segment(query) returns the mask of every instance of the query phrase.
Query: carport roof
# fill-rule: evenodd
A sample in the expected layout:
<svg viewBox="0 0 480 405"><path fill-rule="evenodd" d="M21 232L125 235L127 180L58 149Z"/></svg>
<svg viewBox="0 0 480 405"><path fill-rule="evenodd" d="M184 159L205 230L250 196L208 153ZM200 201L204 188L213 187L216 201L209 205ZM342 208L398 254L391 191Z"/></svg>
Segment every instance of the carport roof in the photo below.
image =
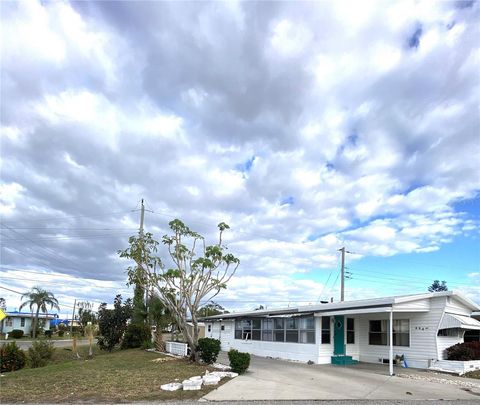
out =
<svg viewBox="0 0 480 405"><path fill-rule="evenodd" d="M414 301L431 298L438 297L454 296L465 305L473 310L479 310L480 307L472 301L455 291L446 291L444 292L439 292L378 298L321 304L284 308L261 310L224 314L203 318L203 320L214 320L229 319L248 316L249 317L259 317L285 315L291 314L306 315L309 313L322 313L336 311L346 311L363 310L369 308L373 310L377 307L379 311L384 311L385 307L392 307L396 304L402 304Z"/></svg>

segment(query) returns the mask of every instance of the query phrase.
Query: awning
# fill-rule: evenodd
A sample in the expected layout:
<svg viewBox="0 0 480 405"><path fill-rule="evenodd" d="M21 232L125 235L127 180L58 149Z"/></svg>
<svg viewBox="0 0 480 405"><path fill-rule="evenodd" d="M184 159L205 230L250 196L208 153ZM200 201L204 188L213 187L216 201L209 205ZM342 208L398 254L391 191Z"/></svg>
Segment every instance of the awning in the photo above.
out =
<svg viewBox="0 0 480 405"><path fill-rule="evenodd" d="M480 330L480 321L477 320L468 316L453 314L444 313L445 314L440 324L439 329L447 329L456 328L472 330Z"/></svg>

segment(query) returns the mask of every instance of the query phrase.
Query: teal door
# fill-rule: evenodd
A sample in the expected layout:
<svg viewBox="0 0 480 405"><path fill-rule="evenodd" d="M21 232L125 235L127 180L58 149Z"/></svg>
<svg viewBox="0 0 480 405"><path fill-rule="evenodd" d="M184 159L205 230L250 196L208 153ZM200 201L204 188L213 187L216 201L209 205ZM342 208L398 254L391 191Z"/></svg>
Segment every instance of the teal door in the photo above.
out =
<svg viewBox="0 0 480 405"><path fill-rule="evenodd" d="M345 346L344 342L345 330L345 322L344 316L334 316L334 355L345 355Z"/></svg>

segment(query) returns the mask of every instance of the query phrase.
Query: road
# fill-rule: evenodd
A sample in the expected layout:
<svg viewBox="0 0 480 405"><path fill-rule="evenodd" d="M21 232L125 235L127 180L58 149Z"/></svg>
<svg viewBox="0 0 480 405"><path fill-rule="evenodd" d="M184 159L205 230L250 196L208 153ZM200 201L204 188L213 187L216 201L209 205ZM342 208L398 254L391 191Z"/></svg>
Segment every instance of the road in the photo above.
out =
<svg viewBox="0 0 480 405"><path fill-rule="evenodd" d="M67 347L71 347L72 345L72 340L70 339L66 339L62 340L50 340L53 342L54 346L60 348ZM33 341L31 340L16 340L17 345L22 349L25 350L32 346ZM88 345L88 340L83 339L81 340L77 340L77 345ZM9 343L13 341L11 340L0 340L0 346L4 343Z"/></svg>

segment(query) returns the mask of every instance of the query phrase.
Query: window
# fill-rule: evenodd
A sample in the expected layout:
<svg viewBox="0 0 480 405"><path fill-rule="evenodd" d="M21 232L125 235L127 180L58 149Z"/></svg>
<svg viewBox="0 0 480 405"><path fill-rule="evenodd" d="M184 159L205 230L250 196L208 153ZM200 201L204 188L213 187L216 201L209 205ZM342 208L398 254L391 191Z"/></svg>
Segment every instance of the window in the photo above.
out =
<svg viewBox="0 0 480 405"><path fill-rule="evenodd" d="M369 345L389 345L389 320L370 320L369 337ZM393 346L409 346L409 320L393 320Z"/></svg>
<svg viewBox="0 0 480 405"><path fill-rule="evenodd" d="M315 324L313 316L308 317L274 318L235 320L235 339L240 339L282 342L299 343L315 343Z"/></svg>
<svg viewBox="0 0 480 405"><path fill-rule="evenodd" d="M221 331L224 331L225 329L225 325L221 325Z"/></svg>
<svg viewBox="0 0 480 405"><path fill-rule="evenodd" d="M300 318L299 321L299 342L302 343L315 343L315 324L314 317L312 316L310 317Z"/></svg>
<svg viewBox="0 0 480 405"><path fill-rule="evenodd" d="M254 340L261 340L261 319L254 319L250 322L252 322L252 334L251 339Z"/></svg>
<svg viewBox="0 0 480 405"><path fill-rule="evenodd" d="M5 321L5 326L13 327L13 319L11 317L7 317Z"/></svg>
<svg viewBox="0 0 480 405"><path fill-rule="evenodd" d="M388 320L372 320L368 323L370 324L369 335L369 345L387 345L388 335Z"/></svg>
<svg viewBox="0 0 480 405"><path fill-rule="evenodd" d="M321 343L324 344L330 344L330 317L322 317L322 330Z"/></svg>
<svg viewBox="0 0 480 405"><path fill-rule="evenodd" d="M285 319L281 319L275 318L274 321L274 340L278 342L284 342L285 340L284 320Z"/></svg>
<svg viewBox="0 0 480 405"><path fill-rule="evenodd" d="M273 339L273 320L271 319L263 319L262 322L262 340L265 341L272 341Z"/></svg>
<svg viewBox="0 0 480 405"><path fill-rule="evenodd" d="M209 323L208 328L208 332L211 332L211 326Z"/></svg>
<svg viewBox="0 0 480 405"><path fill-rule="evenodd" d="M347 318L347 344L354 344L355 342L355 336L354 319L352 318Z"/></svg>
<svg viewBox="0 0 480 405"><path fill-rule="evenodd" d="M22 317L21 319L21 323L20 326L23 327L25 326L25 318Z"/></svg>
<svg viewBox="0 0 480 405"><path fill-rule="evenodd" d="M409 330L410 332L409 320L393 320L393 345L398 346L409 346Z"/></svg>

